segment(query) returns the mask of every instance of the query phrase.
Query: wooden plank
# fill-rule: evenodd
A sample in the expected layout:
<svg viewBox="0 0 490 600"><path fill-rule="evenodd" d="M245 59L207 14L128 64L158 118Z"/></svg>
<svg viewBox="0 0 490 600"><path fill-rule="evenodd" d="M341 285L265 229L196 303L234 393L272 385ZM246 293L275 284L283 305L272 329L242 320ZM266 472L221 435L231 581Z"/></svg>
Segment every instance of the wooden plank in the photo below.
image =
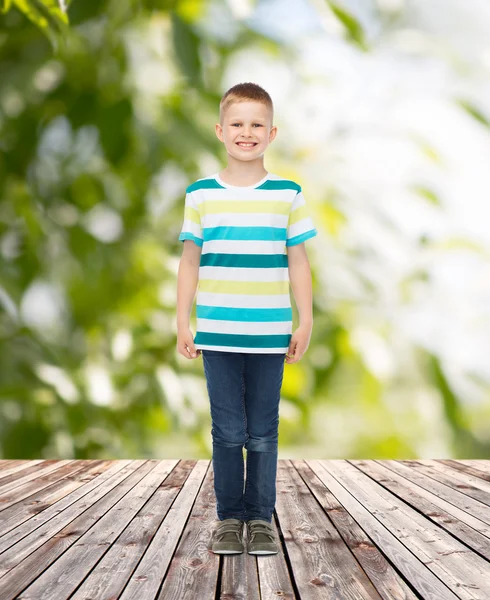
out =
<svg viewBox="0 0 490 600"><path fill-rule="evenodd" d="M459 598L454 594L432 573L423 567L421 563L404 544L400 541L399 536L395 536L391 528L378 520L369 510L371 502L364 507L364 501L366 497L375 496L371 491L362 487L360 489L347 478L338 477L342 472L342 468L332 464L332 460L323 461L319 460L306 460L306 462L362 528L375 542L377 547L385 554L392 564L406 579L425 600L455 600ZM390 503L386 507L387 514L391 514L394 506ZM395 527L393 531L400 533Z"/></svg>
<svg viewBox="0 0 490 600"><path fill-rule="evenodd" d="M289 561L292 569L295 586L302 600L314 600L328 597L346 600L377 599L381 597L324 512L318 508L318 504L292 464L290 460L282 460L278 462L276 510Z"/></svg>
<svg viewBox="0 0 490 600"><path fill-rule="evenodd" d="M487 506L490 506L490 484L476 477L458 472L444 465L436 465L430 461L426 460L411 460L407 461L403 460L401 464L408 464L419 471L432 478L443 483L450 488L457 490L469 497L479 501Z"/></svg>
<svg viewBox="0 0 490 600"><path fill-rule="evenodd" d="M285 545L279 520L276 511L272 519L271 525L273 526L279 548L279 552L275 555L249 555L246 561L247 565L253 566L258 577L258 590L260 590L258 598L274 598L278 597L290 600L294 600L296 597L293 584L288 568L287 559L288 561L287 553L284 551ZM245 528L245 547L248 540L248 535ZM242 596L244 600L249 600L246 594Z"/></svg>
<svg viewBox="0 0 490 600"><path fill-rule="evenodd" d="M333 475L349 489L353 491L366 509L391 531L395 531L404 545L457 596L466 600L487 600L490 596L490 574L488 562L474 553L467 547L409 507L346 461L340 460L331 460L323 462L323 468ZM409 580L416 586L417 573ZM426 571L420 564L419 573L425 575Z"/></svg>
<svg viewBox="0 0 490 600"><path fill-rule="evenodd" d="M122 468L116 463L120 470L109 477L89 493L84 495L66 509L23 538L1 555L0 572L0 584L2 591L2 600L9 600L14 598L40 575L95 522L151 469L154 464L144 460L129 461ZM108 472L100 475L102 479Z"/></svg>
<svg viewBox="0 0 490 600"><path fill-rule="evenodd" d="M1 498L0 510L7 508L13 504L25 498L63 476L76 466L76 462L72 460L54 460L52 461L44 461L43 466L33 465L24 470L19 473L13 473L2 480L0 487L0 500Z"/></svg>
<svg viewBox="0 0 490 600"><path fill-rule="evenodd" d="M482 529L490 536L490 530L485 523L466 513L458 507L417 485L411 477L412 470L404 465L397 465L395 460L389 463L396 463L391 471L383 461L352 460L348 461L372 479L394 494L404 502L422 513L425 517L444 529L490 561L490 539L477 531L476 526ZM463 519L470 522L465 523Z"/></svg>
<svg viewBox="0 0 490 600"><path fill-rule="evenodd" d="M0 519L0 600L87 600L143 600L230 599L253 600L277 596L291 600L315 600L319 598L410 600L423 596L424 600L481 600L490 598L490 461L439 459L404 461L332 460L278 461L277 499L273 522L281 547L279 554L264 556L239 555L219 556L211 552L211 534L217 522L212 465L211 461L164 461L0 460Z"/></svg>
<svg viewBox="0 0 490 600"><path fill-rule="evenodd" d="M292 462L318 502L331 520L345 542L359 562L381 597L387 599L396 599L413 600L418 598L410 588L375 545L374 542L358 524L330 490L326 487L324 483L307 464L304 460L293 460Z"/></svg>
<svg viewBox="0 0 490 600"><path fill-rule="evenodd" d="M30 519L34 515L40 513L92 479L98 476L103 471L110 467L111 461L98 460L100 461L76 461L76 464L65 465L70 468L68 474L52 484L14 504L11 505L1 513L2 523L1 537Z"/></svg>
<svg viewBox="0 0 490 600"><path fill-rule="evenodd" d="M260 600L261 596L259 591L261 583L259 572L259 566L264 559L271 558L267 556L260 557L252 555L248 555L246 549L246 531L244 537L245 549L243 554L239 555L222 555L220 559L221 570L220 570L221 578L218 578L217 587L220 599L227 600ZM281 599L294 600L294 595L278 593ZM270 579L262 583L263 588L270 583ZM263 596L264 598L273 597L273 594Z"/></svg>
<svg viewBox="0 0 490 600"><path fill-rule="evenodd" d="M448 475L454 477L465 484L465 486L473 486L484 491L487 496L486 501L487 505L490 498L490 477L485 477L484 473L480 472L480 474L476 476L473 475L470 468L462 464L458 469L451 465L447 465L443 460L422 459L417 461L419 464L423 464L433 468L437 471Z"/></svg>
<svg viewBox="0 0 490 600"><path fill-rule="evenodd" d="M460 461L449 459L437 459L437 462L446 465L463 473L466 473L475 477L478 477L490 483L490 472L484 470L484 466L481 464L485 461L473 461L479 463L477 467L473 465L468 465Z"/></svg>
<svg viewBox="0 0 490 600"><path fill-rule="evenodd" d="M256 597L256 591L252 588L257 581L245 579L250 572L245 569L244 554L227 557L220 556L213 553L210 548L212 530L215 523L216 509L216 503L213 485L212 468L209 460L209 467L182 536L156 600L193 600L197 597L201 600L213 600L220 596L219 587L219 567L224 558L237 561L235 574L237 578L233 583L234 590L250 592L252 598ZM121 600L130 600L124 593ZM134 594L130 598L137 598Z"/></svg>
<svg viewBox="0 0 490 600"><path fill-rule="evenodd" d="M402 475L419 486L431 492L441 500L443 501L441 506L449 511L450 506L444 505L444 501L459 508L469 515L467 518L463 513L457 513L460 520L479 531L483 535L488 536L488 531L490 523L490 511L489 507L459 491L435 478L438 475L432 470L429 475L425 473L420 465L413 466L403 461L386 460L382 462L386 467ZM406 472L404 469L410 469ZM480 523L484 523L483 527Z"/></svg>
<svg viewBox="0 0 490 600"><path fill-rule="evenodd" d="M94 474L98 477L89 483L85 482L83 486L44 510L37 514L0 537L0 553L5 553L0 556L0 577L17 562L13 561L8 568L10 554L5 554L6 550L24 538L23 543L16 546L13 554L19 561L39 545L45 542L45 538L49 535L45 528L39 530L41 534L37 540L35 531L85 495L102 484L133 461L112 460L105 471L98 469Z"/></svg>
<svg viewBox="0 0 490 600"><path fill-rule="evenodd" d="M115 490L116 503L109 499L107 495L102 501L102 509L104 504L110 504L108 510L98 510L95 520L87 519L85 515L81 515L63 531L63 535L76 534L77 538L48 569L20 594L19 599L26 600L64 600L72 594L126 527L166 477L175 465L176 461L150 460ZM84 530L83 536L78 535L80 528ZM69 567L76 565L76 571Z"/></svg>
<svg viewBox="0 0 490 600"><path fill-rule="evenodd" d="M167 478L161 483L135 517L129 521L125 529L85 579L70 600L78 600L90 598L101 600L113 598L126 599L132 598L140 600L155 598L170 563L207 469L208 461L183 460L175 467Z"/></svg>
<svg viewBox="0 0 490 600"><path fill-rule="evenodd" d="M0 466L0 484L5 476L16 471L19 471L30 466L34 464L39 464L45 461L43 460L2 460Z"/></svg>
<svg viewBox="0 0 490 600"><path fill-rule="evenodd" d="M265 592L265 589L271 585L273 581L279 582L289 580L284 557L281 552L281 557L247 555L247 536L246 525L244 525L244 552L240 555L221 555L220 560L220 570L217 585L219 598L225 600L260 600L260 598L275 597L276 592ZM282 583L276 583L277 595L286 600L294 600L293 592L284 593ZM212 532L219 522L217 515L215 495L213 497L213 508L215 519L209 534L209 551L211 551ZM274 558L273 563L277 571L274 578L268 577L270 558ZM210 472L214 488L214 473L211 461ZM259 571L263 559L266 563L260 576ZM272 524L278 532L273 519ZM289 590L291 586L289 581Z"/></svg>
<svg viewBox="0 0 490 600"><path fill-rule="evenodd" d="M490 473L490 460L484 460L480 459L476 460L463 460L465 459L459 460L459 458L456 462L461 465L466 465L470 466L478 471L481 471L485 473ZM443 461L446 462L448 461Z"/></svg>

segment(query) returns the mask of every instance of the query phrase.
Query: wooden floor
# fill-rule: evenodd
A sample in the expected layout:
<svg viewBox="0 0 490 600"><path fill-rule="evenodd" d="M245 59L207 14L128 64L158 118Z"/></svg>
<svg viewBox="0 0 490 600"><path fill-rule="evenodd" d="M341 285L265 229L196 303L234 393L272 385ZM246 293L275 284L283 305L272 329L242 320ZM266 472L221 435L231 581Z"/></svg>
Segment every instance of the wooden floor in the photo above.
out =
<svg viewBox="0 0 490 600"><path fill-rule="evenodd" d="M280 554L264 556L242 555L220 556L210 552L210 537L217 520L212 465L210 460L60 460L0 461L0 599L62 600L147 599L203 600L212 599L370 599L490 599L490 461L462 460L280 460L278 464L276 510L273 521L281 546Z"/></svg>

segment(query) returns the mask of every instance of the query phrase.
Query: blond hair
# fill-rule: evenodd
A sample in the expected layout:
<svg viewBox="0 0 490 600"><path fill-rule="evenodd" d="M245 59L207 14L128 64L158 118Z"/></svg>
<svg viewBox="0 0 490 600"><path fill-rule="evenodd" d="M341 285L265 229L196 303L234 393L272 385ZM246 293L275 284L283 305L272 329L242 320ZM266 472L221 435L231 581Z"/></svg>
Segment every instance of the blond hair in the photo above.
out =
<svg viewBox="0 0 490 600"><path fill-rule="evenodd" d="M220 125L223 125L223 119L225 111L234 103L237 103L245 101L254 101L263 103L269 109L271 120L271 126L273 121L274 112L272 100L269 94L261 87L255 83L248 82L237 84L228 89L220 101L219 113Z"/></svg>

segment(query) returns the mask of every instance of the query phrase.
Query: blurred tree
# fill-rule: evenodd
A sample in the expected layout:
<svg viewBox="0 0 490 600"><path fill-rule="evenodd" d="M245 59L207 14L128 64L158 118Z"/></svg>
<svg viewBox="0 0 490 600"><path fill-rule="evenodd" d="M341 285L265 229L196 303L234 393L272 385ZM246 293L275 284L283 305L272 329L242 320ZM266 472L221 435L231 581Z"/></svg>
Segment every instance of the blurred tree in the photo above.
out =
<svg viewBox="0 0 490 600"><path fill-rule="evenodd" d="M225 67L238 50L259 45L273 56L290 50L242 25L234 38L211 37L198 24L208 3L197 1L84 0L67 3L44 0L3 0L0 28L0 449L3 458L72 457L78 458L209 455L209 410L200 362L180 360L175 351L175 284L185 186L202 175L202 156L224 162L223 149L209 124L215 119ZM328 312L321 299L315 299L315 325L308 355L300 363L286 368L283 390L287 411L281 421L281 443L311 447L314 457L319 455L311 439L323 440L325 425L311 418L314 407L339 405L346 416L340 423L362 422L365 434L357 436L344 426L344 439L350 438L353 456L415 457L413 446L395 434L383 400L383 387L351 346L347 305L338 316ZM476 439L462 409L437 363L427 358L427 370L444 399L445 414L454 434L454 452L477 457L488 455L489 445ZM367 50L370 44L359 20L336 1L331 7L354 47ZM346 218L327 198L320 214L321 222L333 237ZM436 197L427 187L419 190L433 202ZM375 434L380 421L386 421L382 434ZM313 273L315 291L320 286L318 273Z"/></svg>

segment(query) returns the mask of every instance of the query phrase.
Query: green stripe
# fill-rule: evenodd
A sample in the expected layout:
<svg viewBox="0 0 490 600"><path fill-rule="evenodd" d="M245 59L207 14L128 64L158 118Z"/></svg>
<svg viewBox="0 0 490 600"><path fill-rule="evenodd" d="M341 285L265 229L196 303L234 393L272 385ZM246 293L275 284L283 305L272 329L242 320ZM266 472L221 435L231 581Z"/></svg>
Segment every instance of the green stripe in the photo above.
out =
<svg viewBox="0 0 490 600"><path fill-rule="evenodd" d="M199 189L209 189L218 188L225 189L214 179L205 179L203 180L197 181L190 185L186 189L186 193L189 193Z"/></svg>
<svg viewBox="0 0 490 600"><path fill-rule="evenodd" d="M267 180L261 185L256 188L249 189L248 192L252 192L259 189L273 190L288 189L294 189L298 194L301 190L301 186L293 181L284 179L276 180L271 179ZM210 178L197 181L190 185L186 189L186 194L200 189L229 189L222 186L214 179ZM229 191L233 193L234 189Z"/></svg>
<svg viewBox="0 0 490 600"><path fill-rule="evenodd" d="M287 254L262 255L263 254L232 254L206 253L201 255L200 266L214 266L238 268L284 268L288 267L288 258Z"/></svg>
<svg viewBox="0 0 490 600"><path fill-rule="evenodd" d="M250 335L232 334L197 332L193 343L198 344L216 346L256 348L279 348L288 347L292 334L278 335Z"/></svg>

